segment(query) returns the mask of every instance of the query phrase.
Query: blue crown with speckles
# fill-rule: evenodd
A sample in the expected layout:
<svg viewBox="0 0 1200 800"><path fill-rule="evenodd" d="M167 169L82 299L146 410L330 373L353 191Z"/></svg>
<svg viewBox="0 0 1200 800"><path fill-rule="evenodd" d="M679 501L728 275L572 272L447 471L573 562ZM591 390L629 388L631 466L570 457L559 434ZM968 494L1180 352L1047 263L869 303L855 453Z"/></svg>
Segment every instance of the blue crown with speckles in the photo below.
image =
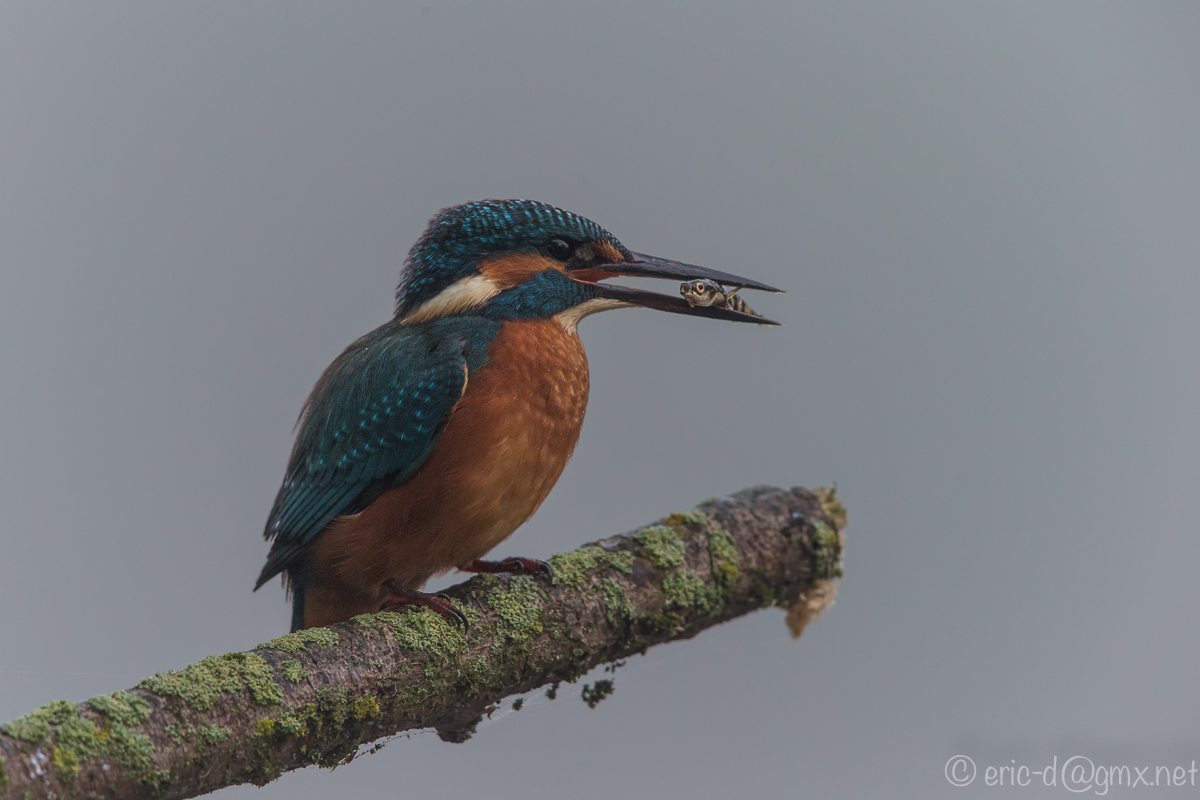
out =
<svg viewBox="0 0 1200 800"><path fill-rule="evenodd" d="M396 292L396 312L398 316L419 306L451 284L471 274L480 258L492 253L515 250L535 251L553 237L577 241L608 241L624 254L629 252L613 235L592 221L541 201L519 200L486 200L445 208L434 217L408 254Z"/></svg>

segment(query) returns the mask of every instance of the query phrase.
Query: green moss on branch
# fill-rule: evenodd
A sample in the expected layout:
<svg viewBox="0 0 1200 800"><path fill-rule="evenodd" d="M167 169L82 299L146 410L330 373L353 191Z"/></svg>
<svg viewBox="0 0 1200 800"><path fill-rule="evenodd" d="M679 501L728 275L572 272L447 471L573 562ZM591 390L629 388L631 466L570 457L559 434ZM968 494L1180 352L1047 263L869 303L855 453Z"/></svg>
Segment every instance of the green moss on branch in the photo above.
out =
<svg viewBox="0 0 1200 800"><path fill-rule="evenodd" d="M256 646L254 650L273 649L289 653L294 653L307 649L307 644L313 644L324 647L337 647L339 640L338 634L327 628L312 628L290 633Z"/></svg>
<svg viewBox="0 0 1200 800"><path fill-rule="evenodd" d="M146 678L134 691L101 696L79 705L59 700L0 727L0 800L25 796L184 798L240 782L264 783L289 770L312 764L333 767L352 759L360 745L403 730L434 728L448 741L465 741L481 717L507 696L578 679L597 664L609 663L764 606L786 606L795 633L833 603L832 577L840 576L844 507L831 490L815 493L758 488L704 504L703 510L677 512L628 536L615 536L551 558L555 581L529 576L479 576L446 591L471 624L466 632L427 608L409 608L359 616L348 623L281 636L248 652L209 657L191 666ZM584 699L594 706L611 692L611 680L585 686Z"/></svg>
<svg viewBox="0 0 1200 800"><path fill-rule="evenodd" d="M232 653L220 656L211 656L182 670L160 673L142 681L137 687L164 697L176 697L196 711L207 711L223 696L249 690L254 702L260 705L274 705L282 702L282 695L273 670L263 657L253 653Z"/></svg>
<svg viewBox="0 0 1200 800"><path fill-rule="evenodd" d="M662 525L654 525L638 531L633 538L641 547L641 555L658 569L671 569L677 567L683 563L685 552L684 544L677 530L673 527Z"/></svg>

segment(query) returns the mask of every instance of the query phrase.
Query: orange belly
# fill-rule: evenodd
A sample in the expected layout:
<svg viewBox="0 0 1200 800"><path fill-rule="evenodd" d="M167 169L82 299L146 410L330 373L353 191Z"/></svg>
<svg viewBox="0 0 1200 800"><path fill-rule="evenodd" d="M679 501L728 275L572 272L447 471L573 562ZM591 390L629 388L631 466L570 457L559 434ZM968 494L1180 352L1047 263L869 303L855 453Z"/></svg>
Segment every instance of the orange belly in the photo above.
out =
<svg viewBox="0 0 1200 800"><path fill-rule="evenodd" d="M325 625L377 610L387 595L381 584L390 578L416 590L432 575L481 558L535 513L561 474L578 440L590 388L586 356L578 336L554 319L506 323L489 346L489 362L470 376L467 387L429 458L409 480L384 494L358 515L337 518L315 540L307 555L308 576L305 591L305 626Z"/></svg>

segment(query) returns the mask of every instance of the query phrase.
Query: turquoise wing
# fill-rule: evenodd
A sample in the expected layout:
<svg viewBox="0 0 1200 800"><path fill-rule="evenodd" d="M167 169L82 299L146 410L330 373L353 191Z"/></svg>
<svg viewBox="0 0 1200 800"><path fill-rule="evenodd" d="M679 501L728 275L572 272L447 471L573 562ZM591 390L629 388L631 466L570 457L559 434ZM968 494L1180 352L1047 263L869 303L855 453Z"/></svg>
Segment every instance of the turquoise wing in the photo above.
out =
<svg viewBox="0 0 1200 800"><path fill-rule="evenodd" d="M294 564L314 538L337 516L358 513L387 490L406 481L427 459L466 386L470 370L482 364L487 341L495 334L492 326L446 324L411 327L390 323L360 339L335 360L317 383L301 416L300 427L284 480L267 521L264 536L274 544L255 587Z"/></svg>

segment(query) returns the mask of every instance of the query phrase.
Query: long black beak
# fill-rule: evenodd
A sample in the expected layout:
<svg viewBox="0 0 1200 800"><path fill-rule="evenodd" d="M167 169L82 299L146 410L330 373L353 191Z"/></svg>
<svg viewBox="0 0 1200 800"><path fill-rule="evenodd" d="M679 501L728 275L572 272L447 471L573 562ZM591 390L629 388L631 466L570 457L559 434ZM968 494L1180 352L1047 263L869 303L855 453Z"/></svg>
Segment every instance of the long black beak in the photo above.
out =
<svg viewBox="0 0 1200 800"><path fill-rule="evenodd" d="M699 279L708 279L727 287L740 287L771 292L781 292L782 290L754 280L700 266L633 252L634 260L618 262L596 266L584 271L573 273L572 277L590 282L621 275L685 281ZM628 303L669 312L710 318L769 325L777 325L781 323L724 307L691 305L679 295L670 296L649 291L616 285L595 283L603 297Z"/></svg>
<svg viewBox="0 0 1200 800"><path fill-rule="evenodd" d="M632 253L635 259L631 262L622 262L610 265L616 274L632 276L671 279L683 281L707 278L725 286L740 287L778 293L782 290L754 280L699 266L639 253ZM609 267L600 267L606 271Z"/></svg>

